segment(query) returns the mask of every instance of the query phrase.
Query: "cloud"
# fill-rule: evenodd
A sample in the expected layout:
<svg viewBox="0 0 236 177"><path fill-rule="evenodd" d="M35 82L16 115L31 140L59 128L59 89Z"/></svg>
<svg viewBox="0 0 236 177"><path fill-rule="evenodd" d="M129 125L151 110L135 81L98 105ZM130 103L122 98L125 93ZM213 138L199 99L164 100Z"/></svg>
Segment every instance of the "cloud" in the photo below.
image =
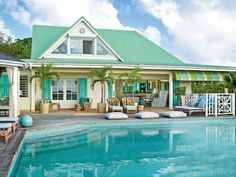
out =
<svg viewBox="0 0 236 177"><path fill-rule="evenodd" d="M155 43L160 45L162 38L160 31L155 27L151 26L148 26L142 33L143 35L147 37L147 38Z"/></svg>
<svg viewBox="0 0 236 177"><path fill-rule="evenodd" d="M85 16L94 26L99 27L119 28L118 29L124 28L117 17L118 11L114 7L110 1L106 0L89 0L85 1L71 0L68 3L68 0L49 0L51 1L45 0L26 0L20 3L20 0L4 0L4 4L6 5L8 13L16 20L20 23L30 27L34 24L38 23L42 24L61 25L71 25L82 16Z"/></svg>
<svg viewBox="0 0 236 177"><path fill-rule="evenodd" d="M10 29L6 27L8 26L5 25L5 23L0 17L0 32L4 34L5 35L15 38Z"/></svg>
<svg viewBox="0 0 236 177"><path fill-rule="evenodd" d="M181 58L183 58L186 62L214 64L225 64L227 65L236 64L235 52L236 46L236 38L234 37L236 33L236 22L235 20L236 14L235 10L236 2L232 0L226 1L220 0L204 1L206 0L185 1L163 0L139 0L139 4L146 12L159 20L161 20L167 31L171 37L169 43L169 50Z"/></svg>

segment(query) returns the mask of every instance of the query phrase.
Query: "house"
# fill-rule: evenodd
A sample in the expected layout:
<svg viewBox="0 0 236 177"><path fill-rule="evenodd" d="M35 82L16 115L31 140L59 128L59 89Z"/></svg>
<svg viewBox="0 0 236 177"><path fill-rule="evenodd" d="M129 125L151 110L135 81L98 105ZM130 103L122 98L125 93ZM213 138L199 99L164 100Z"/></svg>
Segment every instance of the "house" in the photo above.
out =
<svg viewBox="0 0 236 177"><path fill-rule="evenodd" d="M116 96L121 93L129 97L130 88L124 87L122 83L118 82L118 74L122 72L126 72L136 67L140 67L142 70L143 81L136 85L137 93L144 93L153 91L168 90L169 94L169 108L173 109L174 100L173 89L180 86L185 86L187 89L187 93L191 93L191 81L223 81L223 72L232 72L236 71L236 67L229 67L189 64L185 63L161 48L137 32L128 30L101 29L93 27L84 17L82 17L70 27L37 25L33 25L32 46L32 52L31 59L23 60L29 65L28 69L21 71L20 82L21 91L20 102L20 110L37 110L42 94L39 83L34 80L30 82L30 77L34 75L35 69L42 64L52 64L56 67L60 74L60 81L46 81L47 98L61 105L61 108L71 108L83 98L89 97L93 99L92 108L96 108L97 104L100 100L100 84L96 85L94 91L90 86L91 81L88 77L91 68L98 68L106 66L113 66L112 76L116 79L112 86L106 88L108 97Z"/></svg>

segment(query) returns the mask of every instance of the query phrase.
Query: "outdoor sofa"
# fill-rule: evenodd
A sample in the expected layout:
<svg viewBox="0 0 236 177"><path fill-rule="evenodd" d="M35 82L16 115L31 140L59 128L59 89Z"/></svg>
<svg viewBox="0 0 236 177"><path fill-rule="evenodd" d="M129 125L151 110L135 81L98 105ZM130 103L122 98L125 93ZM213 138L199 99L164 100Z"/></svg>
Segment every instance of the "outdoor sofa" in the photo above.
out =
<svg viewBox="0 0 236 177"><path fill-rule="evenodd" d="M0 123L11 123L12 124L13 132L15 132L18 126L19 122L18 117L0 117Z"/></svg>

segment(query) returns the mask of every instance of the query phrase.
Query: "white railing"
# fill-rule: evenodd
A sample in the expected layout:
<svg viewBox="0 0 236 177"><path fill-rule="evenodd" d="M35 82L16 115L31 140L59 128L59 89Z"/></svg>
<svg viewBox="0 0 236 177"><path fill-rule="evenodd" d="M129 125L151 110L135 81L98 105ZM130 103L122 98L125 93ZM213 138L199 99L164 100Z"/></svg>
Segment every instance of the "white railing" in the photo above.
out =
<svg viewBox="0 0 236 177"><path fill-rule="evenodd" d="M219 93L215 94L206 94L206 111L205 113L206 117L207 117L211 115L218 117L216 116L220 115L231 115L235 116L235 94L233 93Z"/></svg>
<svg viewBox="0 0 236 177"><path fill-rule="evenodd" d="M181 97L182 106L187 106L190 101L194 99L198 99L200 96L204 96L206 99L205 115L206 117L211 116L226 115L231 115L235 116L235 94L233 93L212 93L208 94L189 94L182 96Z"/></svg>

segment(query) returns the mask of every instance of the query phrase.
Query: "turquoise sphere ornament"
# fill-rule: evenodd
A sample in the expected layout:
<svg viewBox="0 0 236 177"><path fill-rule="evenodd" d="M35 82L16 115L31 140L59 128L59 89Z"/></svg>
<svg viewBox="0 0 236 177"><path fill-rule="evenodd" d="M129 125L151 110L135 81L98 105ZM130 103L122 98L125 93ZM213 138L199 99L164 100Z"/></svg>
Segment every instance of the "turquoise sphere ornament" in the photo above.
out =
<svg viewBox="0 0 236 177"><path fill-rule="evenodd" d="M33 125L33 120L31 116L29 115L23 115L20 120L20 122L21 126L25 128L30 127Z"/></svg>

